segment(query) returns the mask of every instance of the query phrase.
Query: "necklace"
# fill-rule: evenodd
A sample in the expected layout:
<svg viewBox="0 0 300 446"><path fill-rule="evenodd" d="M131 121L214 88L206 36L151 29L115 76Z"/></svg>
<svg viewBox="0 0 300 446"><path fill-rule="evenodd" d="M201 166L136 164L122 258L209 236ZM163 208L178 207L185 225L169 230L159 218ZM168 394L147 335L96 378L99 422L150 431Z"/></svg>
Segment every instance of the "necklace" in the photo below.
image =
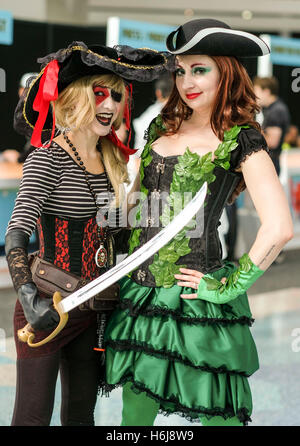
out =
<svg viewBox="0 0 300 446"><path fill-rule="evenodd" d="M98 203L96 194L91 185L86 168L76 148L65 133L63 133L63 137L73 152L79 165L83 171L87 185L92 196L97 210L97 233L100 244L98 249L95 255L95 261L96 265L100 268L105 268L107 264L108 254L105 244L107 237L108 230L107 223L105 217L101 212L101 208ZM111 186L108 175L106 173L101 151L101 145L99 140L97 147L98 152L99 151L104 169L107 178L108 184L108 189L111 190Z"/></svg>

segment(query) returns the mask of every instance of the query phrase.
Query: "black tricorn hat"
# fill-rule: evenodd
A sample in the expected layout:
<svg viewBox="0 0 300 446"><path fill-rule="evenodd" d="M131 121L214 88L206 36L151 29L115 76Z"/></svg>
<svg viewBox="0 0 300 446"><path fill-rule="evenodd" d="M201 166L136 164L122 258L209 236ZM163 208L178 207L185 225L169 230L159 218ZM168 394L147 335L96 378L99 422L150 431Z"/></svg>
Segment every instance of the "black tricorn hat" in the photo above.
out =
<svg viewBox="0 0 300 446"><path fill-rule="evenodd" d="M136 80L142 82L148 82L158 77L166 71L174 71L174 56L167 52L160 52L150 49L137 49L123 45L118 45L113 48L101 45L93 45L89 46L79 41L74 41L67 47L37 60L43 68L37 77L29 79L25 93L21 98L16 109L14 119L14 127L16 131L30 137L34 131L39 137L32 138L32 144L37 146L53 137L55 123L50 105L50 101L55 101L59 93L65 89L72 82L84 76L108 74L115 74L128 81Z"/></svg>
<svg viewBox="0 0 300 446"><path fill-rule="evenodd" d="M228 25L221 21L213 19L195 19L184 24L179 27L168 35L166 44L169 51L173 54L191 55L202 54L210 56L228 56L245 58L262 56L270 53L270 49L264 41L258 37L250 33L233 29Z"/></svg>

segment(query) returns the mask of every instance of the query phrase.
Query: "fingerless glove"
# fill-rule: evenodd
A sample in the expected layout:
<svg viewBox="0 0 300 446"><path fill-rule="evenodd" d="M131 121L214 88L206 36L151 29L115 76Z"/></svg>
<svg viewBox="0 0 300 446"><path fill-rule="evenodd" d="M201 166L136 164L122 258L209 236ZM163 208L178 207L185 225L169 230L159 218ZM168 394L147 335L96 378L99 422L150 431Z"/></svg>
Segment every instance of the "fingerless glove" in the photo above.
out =
<svg viewBox="0 0 300 446"><path fill-rule="evenodd" d="M240 295L245 293L251 286L264 272L264 271L258 268L251 260L248 254L244 254L239 260L239 265L229 276L224 284L220 281L214 278L210 273L203 276L199 284L197 292L198 298L207 301L218 304L225 304L235 299Z"/></svg>

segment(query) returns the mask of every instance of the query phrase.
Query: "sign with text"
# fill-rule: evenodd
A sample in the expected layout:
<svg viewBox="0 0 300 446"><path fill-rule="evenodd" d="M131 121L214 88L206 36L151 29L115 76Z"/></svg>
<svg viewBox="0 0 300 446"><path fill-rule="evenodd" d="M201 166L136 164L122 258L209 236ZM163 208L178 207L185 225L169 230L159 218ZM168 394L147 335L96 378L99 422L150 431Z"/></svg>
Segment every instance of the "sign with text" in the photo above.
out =
<svg viewBox="0 0 300 446"><path fill-rule="evenodd" d="M9 45L13 44L13 17L11 13L12 12L0 10L0 44Z"/></svg>
<svg viewBox="0 0 300 446"><path fill-rule="evenodd" d="M276 36L270 35L271 51L271 62L274 64L300 67L300 39L294 38L287 38Z"/></svg>
<svg viewBox="0 0 300 446"><path fill-rule="evenodd" d="M108 19L107 26L107 39L106 43L108 46L119 45L128 45L137 48L143 48L141 47L150 48L159 51L166 51L166 38L170 32L174 30L174 27L166 25L135 21L123 19L116 17L112 17Z"/></svg>

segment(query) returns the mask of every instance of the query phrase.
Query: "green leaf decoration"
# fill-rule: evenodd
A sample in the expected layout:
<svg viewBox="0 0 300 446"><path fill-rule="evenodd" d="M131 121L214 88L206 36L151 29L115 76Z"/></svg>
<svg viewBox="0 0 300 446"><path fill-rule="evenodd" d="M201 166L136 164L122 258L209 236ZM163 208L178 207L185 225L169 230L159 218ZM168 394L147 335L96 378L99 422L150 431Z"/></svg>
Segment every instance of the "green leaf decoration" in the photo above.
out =
<svg viewBox="0 0 300 446"><path fill-rule="evenodd" d="M214 291L219 290L222 286L222 282L221 282L216 279L212 277L207 277L203 276L201 280L203 280L206 282L206 286L208 291Z"/></svg>
<svg viewBox="0 0 300 446"><path fill-rule="evenodd" d="M137 229L132 230L129 241L129 255L132 254L133 251L136 246L139 246L139 237L142 230L141 228Z"/></svg>
<svg viewBox="0 0 300 446"><path fill-rule="evenodd" d="M182 230L177 233L173 240L178 241L180 241L186 238L186 230L184 227Z"/></svg>
<svg viewBox="0 0 300 446"><path fill-rule="evenodd" d="M226 170L228 170L230 167L230 162L228 161L224 161L226 162L222 163L222 166L220 167L222 167Z"/></svg>
<svg viewBox="0 0 300 446"><path fill-rule="evenodd" d="M236 125L229 130L224 132L224 136L223 140L226 141L236 139L239 133L242 128L248 128L250 127L246 125L244 126L240 126Z"/></svg>
<svg viewBox="0 0 300 446"><path fill-rule="evenodd" d="M186 173L184 165L182 165L179 163L175 165L174 169L177 175L181 177L184 177Z"/></svg>
<svg viewBox="0 0 300 446"><path fill-rule="evenodd" d="M231 143L229 147L229 150L230 152L236 149L238 145L238 142L235 141L231 142Z"/></svg>
<svg viewBox="0 0 300 446"><path fill-rule="evenodd" d="M220 143L217 149L214 153L215 157L214 164L226 170L230 169L230 153L237 148L238 144L236 140L238 135L242 128L249 128L249 126L237 126L237 125L229 130L224 132L224 137L222 143Z"/></svg>
<svg viewBox="0 0 300 446"><path fill-rule="evenodd" d="M170 193L173 194L175 192L180 192L182 188L182 177L178 176L176 170L173 174L173 180L170 186Z"/></svg>
<svg viewBox="0 0 300 446"><path fill-rule="evenodd" d="M149 269L155 278L156 285L160 287L169 288L175 284L176 280L174 275L180 273L180 268L187 265L176 265L167 261L159 259L158 254L155 254L153 264L149 266Z"/></svg>
<svg viewBox="0 0 300 446"><path fill-rule="evenodd" d="M167 226L174 217L187 203L184 193L189 191L193 197L206 181L208 185L215 181L216 177L213 172L216 166L220 167L226 170L230 169L230 157L231 153L238 145L236 139L241 129L250 126L235 126L229 130L224 132L224 138L214 153L214 161L212 161L212 151L202 156L202 157L196 153L192 153L188 146L183 155L178 156L178 162L174 168L173 177L170 186L170 193L168 201L163 210L160 220L163 226ZM153 262L149 269L153 275L157 286L161 286L167 288L173 286L175 282L174 274L179 273L179 268L186 265L175 265L178 260L192 251L189 245L190 238L187 236L187 232L195 228L196 222L195 217L165 246L154 256ZM141 214L142 204L149 192L143 183L144 175L144 170L152 161L151 151L153 142L159 137L158 131L165 132L165 127L161 115L158 115L156 119L152 123L148 131L148 140L142 153L141 158L140 176L141 182L141 190L144 194L144 200L140 200L139 209L136 215L136 225L137 227L141 219ZM129 253L131 254L135 248L139 246L139 239L142 228L135 228L132 231L129 243ZM225 285L215 279L206 278L208 289L217 289L222 293L228 284L229 278ZM249 261L245 258L241 258L241 268L249 268ZM235 282L239 276L233 274L229 281ZM208 188L208 194L211 194Z"/></svg>
<svg viewBox="0 0 300 446"><path fill-rule="evenodd" d="M162 116L159 114L156 118L155 123L159 130L163 131L166 130L166 129L163 123Z"/></svg>
<svg viewBox="0 0 300 446"><path fill-rule="evenodd" d="M143 163L143 167L146 167L151 163L152 159L152 155L151 157L150 152L145 159L144 157Z"/></svg>
<svg viewBox="0 0 300 446"><path fill-rule="evenodd" d="M180 255L175 250L174 252L173 246L172 246L168 244L159 250L159 260L161 260L169 262L174 263L179 259Z"/></svg>
<svg viewBox="0 0 300 446"><path fill-rule="evenodd" d="M145 184L141 183L140 188L141 193L145 195L146 196L147 196L149 191L148 190L144 185Z"/></svg>
<svg viewBox="0 0 300 446"><path fill-rule="evenodd" d="M190 253L191 252L191 248L189 246L189 240L188 238L184 238L184 239L177 241L176 240L174 246L176 253L178 253L180 257L181 257Z"/></svg>
<svg viewBox="0 0 300 446"><path fill-rule="evenodd" d="M249 272L251 269L253 265L253 263L250 258L248 254L246 253L239 259L239 263L240 267L239 269L245 272Z"/></svg>
<svg viewBox="0 0 300 446"><path fill-rule="evenodd" d="M148 134L149 132L149 141L151 141L155 140L155 139L157 132L155 123L152 123L150 126L149 130Z"/></svg>
<svg viewBox="0 0 300 446"><path fill-rule="evenodd" d="M227 142L224 142L220 144L215 152L215 156L219 159L221 159L227 157L231 141Z"/></svg>

